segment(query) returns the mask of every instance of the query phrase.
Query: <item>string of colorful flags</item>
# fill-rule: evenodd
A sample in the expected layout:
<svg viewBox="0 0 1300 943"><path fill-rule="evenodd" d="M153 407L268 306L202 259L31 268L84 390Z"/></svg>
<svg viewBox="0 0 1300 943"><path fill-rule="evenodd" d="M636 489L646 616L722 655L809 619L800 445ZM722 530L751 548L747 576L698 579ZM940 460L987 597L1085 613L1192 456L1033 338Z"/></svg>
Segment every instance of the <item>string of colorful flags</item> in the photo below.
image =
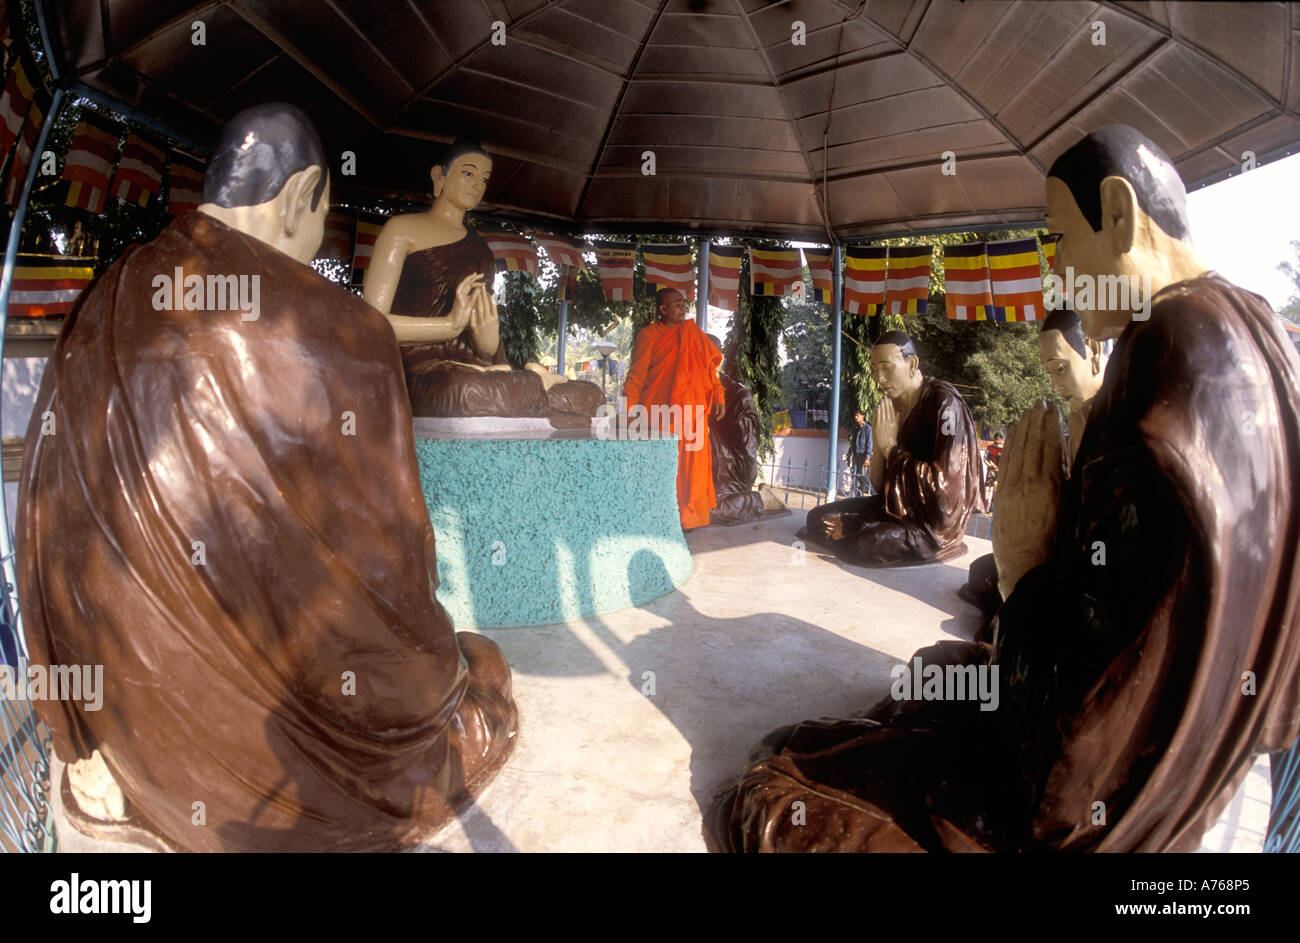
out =
<svg viewBox="0 0 1300 943"><path fill-rule="evenodd" d="M167 213L176 215L196 209L201 201L203 163L194 157L164 147L92 111L82 111L60 177L66 184L65 204L98 215L111 195L143 207L162 193L164 180L169 181ZM501 269L537 275L539 247L559 270L559 298L574 300L579 273L588 269L583 253L594 250L597 274L606 302L632 301L637 252L643 259L645 290L676 289L691 303L696 295L696 269L690 244L593 241L590 247L565 236L536 230L522 232L493 227L478 229ZM947 318L971 321L1033 321L1045 315L1038 240L1029 238L943 247ZM832 304L834 254L830 248L712 245L708 254L708 303L735 311L744 261L748 260L752 296L788 296L803 292L805 265L811 276L813 300ZM931 246L884 247L848 246L844 258L843 307L853 316L924 313L930 292ZM51 100L32 61L20 55L13 61L0 98L0 158L8 177L0 178L0 191L11 206L15 205ZM94 259L27 255L19 257L10 314L37 316L65 313L93 271ZM361 285L385 216L340 207L328 213L319 259L350 263L353 285ZM1055 244L1042 246L1051 268Z"/></svg>

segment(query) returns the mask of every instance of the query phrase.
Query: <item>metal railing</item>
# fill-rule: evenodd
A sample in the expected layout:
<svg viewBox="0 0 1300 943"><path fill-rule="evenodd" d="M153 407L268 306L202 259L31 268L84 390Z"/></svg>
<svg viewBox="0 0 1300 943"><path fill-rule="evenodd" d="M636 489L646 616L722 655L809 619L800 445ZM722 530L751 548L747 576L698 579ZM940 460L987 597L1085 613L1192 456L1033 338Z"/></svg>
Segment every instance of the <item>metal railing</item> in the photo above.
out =
<svg viewBox="0 0 1300 943"><path fill-rule="evenodd" d="M50 801L50 759L53 753L49 733L26 699L10 699L0 695L0 851L51 852L56 848ZM16 656L12 667L15 685L25 684L26 678L19 671L28 660L25 642L18 630L18 605L16 588L6 577L3 581L3 599L0 603L0 633L5 643L0 649ZM15 572L11 554L3 561L5 574Z"/></svg>

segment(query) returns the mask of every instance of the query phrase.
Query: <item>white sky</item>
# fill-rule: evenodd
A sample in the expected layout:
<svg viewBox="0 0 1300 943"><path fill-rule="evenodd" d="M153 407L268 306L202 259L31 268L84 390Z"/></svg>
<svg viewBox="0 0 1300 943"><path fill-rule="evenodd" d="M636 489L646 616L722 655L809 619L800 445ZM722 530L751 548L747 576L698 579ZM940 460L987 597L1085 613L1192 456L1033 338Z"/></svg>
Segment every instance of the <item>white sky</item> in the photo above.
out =
<svg viewBox="0 0 1300 943"><path fill-rule="evenodd" d="M1284 306L1296 288L1276 267L1282 261L1296 262L1290 241L1300 240L1300 157L1298 153L1189 194L1188 199L1193 241L1202 260L1233 283L1264 296L1276 310Z"/></svg>

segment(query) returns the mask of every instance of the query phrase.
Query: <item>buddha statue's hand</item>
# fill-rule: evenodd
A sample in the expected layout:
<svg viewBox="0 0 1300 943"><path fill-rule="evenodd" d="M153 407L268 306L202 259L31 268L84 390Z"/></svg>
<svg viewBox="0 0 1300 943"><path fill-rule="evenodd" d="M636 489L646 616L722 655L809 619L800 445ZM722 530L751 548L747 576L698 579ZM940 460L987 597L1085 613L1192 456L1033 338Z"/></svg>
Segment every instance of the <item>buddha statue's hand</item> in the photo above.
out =
<svg viewBox="0 0 1300 943"><path fill-rule="evenodd" d="M1005 600L1026 572L1047 560L1054 531L1062 484L1066 474L1064 458L1066 448L1059 409L1041 401L1022 416L1021 422L1013 428L1001 459L992 534L1000 593Z"/></svg>
<svg viewBox="0 0 1300 943"><path fill-rule="evenodd" d="M457 287L455 300L447 317L449 325L455 328L457 332L463 331L471 322L479 303L479 298L483 291L483 285L484 279L482 274L477 273L467 276L461 280Z"/></svg>
<svg viewBox="0 0 1300 943"><path fill-rule="evenodd" d="M881 399L874 412L873 427L874 451L879 452L882 457L887 460L893 449L897 444L898 430L898 420L896 410L891 400L886 396Z"/></svg>

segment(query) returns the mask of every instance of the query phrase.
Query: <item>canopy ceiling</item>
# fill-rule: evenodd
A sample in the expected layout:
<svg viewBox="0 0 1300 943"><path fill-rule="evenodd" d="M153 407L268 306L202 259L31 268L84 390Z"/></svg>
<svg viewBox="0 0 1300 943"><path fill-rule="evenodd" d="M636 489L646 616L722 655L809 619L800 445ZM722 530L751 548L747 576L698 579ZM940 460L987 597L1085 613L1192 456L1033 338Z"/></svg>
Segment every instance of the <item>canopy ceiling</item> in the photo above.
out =
<svg viewBox="0 0 1300 943"><path fill-rule="evenodd" d="M1239 167L1247 150L1263 163L1300 143L1300 76L1291 66L1300 36L1295 3L959 2L955 0L435 0L44 0L55 54L64 72L198 140L211 141L222 122L249 105L279 99L299 104L313 117L334 159L348 149L356 154L356 176L334 184L387 197L422 199L441 143L460 135L478 136L496 160L485 209L585 231L666 229L845 237L1042 219L1043 171L1058 154L1090 129L1120 121L1144 131L1172 156L1190 187ZM940 174L940 154L955 151L957 174ZM645 150L656 152L656 176L641 174ZM192 45L194 20L205 22L206 46ZM492 44L494 20L506 23L506 45ZM806 45L792 43L795 20L806 26Z"/></svg>

